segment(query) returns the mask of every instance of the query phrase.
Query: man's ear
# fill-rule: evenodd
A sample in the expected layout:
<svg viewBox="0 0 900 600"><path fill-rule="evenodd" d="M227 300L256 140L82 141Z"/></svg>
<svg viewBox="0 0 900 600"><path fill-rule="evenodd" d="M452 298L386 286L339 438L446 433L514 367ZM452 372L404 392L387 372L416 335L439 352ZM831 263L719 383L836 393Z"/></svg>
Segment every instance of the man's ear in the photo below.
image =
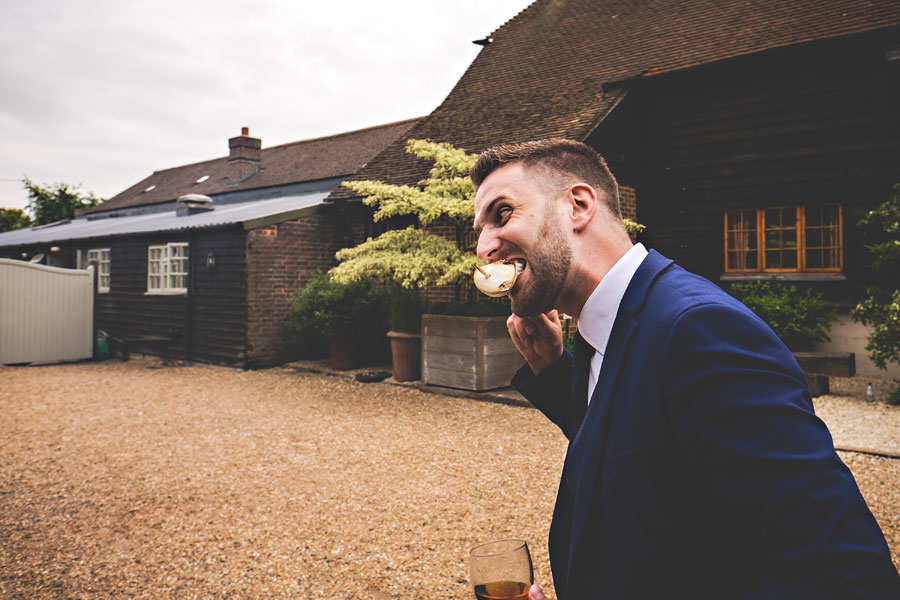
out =
<svg viewBox="0 0 900 600"><path fill-rule="evenodd" d="M598 208L598 198L595 190L589 185L585 183L579 183L570 187L567 193L573 230L577 232L583 231L592 220Z"/></svg>

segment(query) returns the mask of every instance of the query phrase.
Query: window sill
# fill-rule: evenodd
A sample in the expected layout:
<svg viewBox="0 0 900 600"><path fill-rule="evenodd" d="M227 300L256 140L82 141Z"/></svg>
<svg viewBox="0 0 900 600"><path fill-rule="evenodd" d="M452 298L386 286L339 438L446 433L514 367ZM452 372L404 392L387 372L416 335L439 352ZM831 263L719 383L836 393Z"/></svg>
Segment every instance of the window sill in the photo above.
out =
<svg viewBox="0 0 900 600"><path fill-rule="evenodd" d="M846 275L839 273L761 273L757 274L724 274L719 277L719 281L748 281L776 279L783 281L823 282L840 281L846 281Z"/></svg>
<svg viewBox="0 0 900 600"><path fill-rule="evenodd" d="M187 295L187 290L165 291L156 290L152 291L148 291L143 294L146 295L153 295L170 296L183 295Z"/></svg>

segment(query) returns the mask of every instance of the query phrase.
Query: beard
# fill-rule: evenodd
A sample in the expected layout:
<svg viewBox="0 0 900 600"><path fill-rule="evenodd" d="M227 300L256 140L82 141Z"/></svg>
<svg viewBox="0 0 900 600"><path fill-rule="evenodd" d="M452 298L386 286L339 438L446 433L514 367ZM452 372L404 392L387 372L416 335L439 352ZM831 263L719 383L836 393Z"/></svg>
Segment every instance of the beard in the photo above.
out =
<svg viewBox="0 0 900 600"><path fill-rule="evenodd" d="M538 235L535 247L525 256L530 274L527 285L510 295L512 312L521 317L537 315L552 310L563 289L572 260L572 251L563 235L556 213L550 209L546 213Z"/></svg>

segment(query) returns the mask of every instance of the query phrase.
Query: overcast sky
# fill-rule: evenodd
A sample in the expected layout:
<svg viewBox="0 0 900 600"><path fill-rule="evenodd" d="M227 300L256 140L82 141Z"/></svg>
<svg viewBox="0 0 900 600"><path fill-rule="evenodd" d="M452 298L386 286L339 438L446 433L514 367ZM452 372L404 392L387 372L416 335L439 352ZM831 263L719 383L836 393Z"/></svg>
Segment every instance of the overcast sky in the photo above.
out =
<svg viewBox="0 0 900 600"><path fill-rule="evenodd" d="M65 182L107 199L158 170L227 155L227 140L245 127L267 147L429 114L442 101L482 47L470 43L484 37L529 5L532 0L147 0L30 0L26 2L0 0L3 16L0 20L0 207L24 208L28 199L21 183L23 176L42 184Z"/></svg>

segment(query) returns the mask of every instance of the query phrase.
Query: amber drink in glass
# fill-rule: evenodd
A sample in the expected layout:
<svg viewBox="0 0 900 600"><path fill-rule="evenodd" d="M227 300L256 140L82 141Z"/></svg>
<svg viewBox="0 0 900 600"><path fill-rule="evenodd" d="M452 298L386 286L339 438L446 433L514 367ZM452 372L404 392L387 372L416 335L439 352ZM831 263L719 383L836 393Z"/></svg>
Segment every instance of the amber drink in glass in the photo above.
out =
<svg viewBox="0 0 900 600"><path fill-rule="evenodd" d="M533 567L526 541L514 539L505 539L482 544L470 550L470 578L477 600L527 600L529 590L533 581Z"/></svg>

